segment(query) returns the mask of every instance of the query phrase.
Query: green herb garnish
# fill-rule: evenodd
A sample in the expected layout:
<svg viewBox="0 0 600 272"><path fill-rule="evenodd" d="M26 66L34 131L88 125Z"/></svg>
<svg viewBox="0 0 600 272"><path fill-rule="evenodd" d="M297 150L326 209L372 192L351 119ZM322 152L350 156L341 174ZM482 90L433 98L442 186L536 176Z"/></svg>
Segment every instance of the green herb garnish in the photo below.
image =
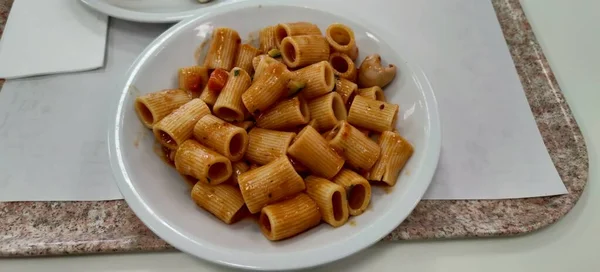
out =
<svg viewBox="0 0 600 272"><path fill-rule="evenodd" d="M303 82L294 80L290 80L288 84L288 96L292 96L296 94L302 90L307 85Z"/></svg>
<svg viewBox="0 0 600 272"><path fill-rule="evenodd" d="M234 77L237 77L239 74L240 73L239 69L235 69L237 70L234 70Z"/></svg>
<svg viewBox="0 0 600 272"><path fill-rule="evenodd" d="M272 49L268 51L268 55L273 58L276 58L281 56L281 52L277 49Z"/></svg>

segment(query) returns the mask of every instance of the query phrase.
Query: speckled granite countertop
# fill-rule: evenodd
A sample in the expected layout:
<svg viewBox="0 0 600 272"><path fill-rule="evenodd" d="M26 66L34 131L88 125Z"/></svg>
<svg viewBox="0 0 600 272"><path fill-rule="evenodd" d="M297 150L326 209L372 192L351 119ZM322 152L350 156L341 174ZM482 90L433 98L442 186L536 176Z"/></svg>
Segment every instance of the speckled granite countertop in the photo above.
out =
<svg viewBox="0 0 600 272"><path fill-rule="evenodd" d="M584 189L588 176L588 160L585 142L531 29L518 0L492 0L533 114L550 155L569 192L566 196L504 200L422 201L408 218L395 230L387 236L385 240L414 240L421 239L501 236L521 234L533 231L553 223L564 216L575 204ZM26 256L167 250L174 249L149 231L122 200L94 202L24 202L0 203L0 256ZM0 0L0 35L5 22L13 0Z"/></svg>

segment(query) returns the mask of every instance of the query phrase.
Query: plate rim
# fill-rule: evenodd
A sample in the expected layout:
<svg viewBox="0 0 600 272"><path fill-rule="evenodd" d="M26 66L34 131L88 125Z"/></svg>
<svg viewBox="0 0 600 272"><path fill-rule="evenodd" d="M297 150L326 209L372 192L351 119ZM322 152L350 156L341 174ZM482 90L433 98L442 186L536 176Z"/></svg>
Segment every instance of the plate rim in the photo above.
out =
<svg viewBox="0 0 600 272"><path fill-rule="evenodd" d="M389 214L410 208L408 213L403 217L398 217L394 220L379 220L372 227L361 239L345 240L333 245L325 246L317 250L299 252L295 254L297 261L284 262L274 265L267 260L261 259L259 254L249 258L240 258L240 256L228 256L216 250L209 250L206 246L201 252L197 249L198 243L189 239L183 233L179 233L163 219L159 218L139 195L128 176L119 144L120 140L120 127L123 123L125 102L128 95L128 89L143 64L151 57L153 52L162 48L164 42L190 24L200 21L207 17L211 17L241 9L259 6L283 6L314 10L331 14L349 20L346 16L334 12L296 3L265 0L266 1L251 1L231 2L224 5L217 5L207 8L205 12L183 21L171 27L150 43L136 59L128 70L116 108L116 116L111 114L108 135L108 144L110 163L117 184L126 202L143 223L157 235L179 250L210 262L231 267L258 270L275 270L308 268L321 265L341 259L356 253L376 243L388 234L406 219L422 198L430 184L436 171L441 150L441 140L442 134L437 100L430 82L421 68L403 57L417 78L419 83L426 85L422 87L425 106L430 115L426 116L429 122L428 130L429 138L424 152L423 169L414 174L419 179L424 179L423 184L416 188L413 193L407 196L410 207L402 205L393 206L380 216L384 217ZM379 36L395 36L384 29L363 20L360 24L366 29L373 30Z"/></svg>
<svg viewBox="0 0 600 272"><path fill-rule="evenodd" d="M203 10L212 8L232 2L242 1L244 0L238 0L222 1L216 4L187 11L162 13L153 13L134 11L109 4L103 1L95 0L79 0L90 8L98 12L106 15L112 17L124 20L143 23L176 23L194 16Z"/></svg>

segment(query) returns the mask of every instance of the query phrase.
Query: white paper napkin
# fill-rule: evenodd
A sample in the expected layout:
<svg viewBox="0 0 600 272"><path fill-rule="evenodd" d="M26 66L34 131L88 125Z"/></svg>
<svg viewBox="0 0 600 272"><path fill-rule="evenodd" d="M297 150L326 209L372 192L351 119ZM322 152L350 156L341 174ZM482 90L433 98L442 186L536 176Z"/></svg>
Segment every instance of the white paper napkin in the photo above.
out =
<svg viewBox="0 0 600 272"><path fill-rule="evenodd" d="M14 78L57 73L84 71L102 67L104 60L108 17L86 8L80 1L70 0L15 0L11 9L0 45L0 78Z"/></svg>

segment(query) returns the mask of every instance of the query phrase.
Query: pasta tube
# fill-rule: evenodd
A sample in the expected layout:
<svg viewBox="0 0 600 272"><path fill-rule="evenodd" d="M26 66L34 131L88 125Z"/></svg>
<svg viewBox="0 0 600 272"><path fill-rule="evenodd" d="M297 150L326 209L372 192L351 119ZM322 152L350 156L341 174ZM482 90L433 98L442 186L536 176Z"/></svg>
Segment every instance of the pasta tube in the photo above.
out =
<svg viewBox="0 0 600 272"><path fill-rule="evenodd" d="M347 108L349 109L354 97L357 93L358 88L357 84L348 80L343 78L340 78L336 80L335 91L339 94Z"/></svg>
<svg viewBox="0 0 600 272"><path fill-rule="evenodd" d="M275 31L276 37L276 41L278 48L281 48L281 44L284 38L292 36L307 35L316 35L321 36L322 34L320 30L317 25L307 22L296 22L292 23L281 23L277 25Z"/></svg>
<svg viewBox="0 0 600 272"><path fill-rule="evenodd" d="M234 67L238 67L244 70L249 74L253 72L254 69L252 63L253 58L259 55L260 54L260 50L256 48L249 44L244 44L239 47Z"/></svg>
<svg viewBox="0 0 600 272"><path fill-rule="evenodd" d="M172 90L164 90L143 95L136 98L134 106L136 112L140 120L147 127L151 129L156 124L172 112L190 101L191 99L185 91L174 89Z"/></svg>
<svg viewBox="0 0 600 272"><path fill-rule="evenodd" d="M193 130L193 134L197 141L206 146L220 153L232 161L237 161L243 158L247 148L248 142L248 136L246 130L226 122L210 114L201 118L196 124Z"/></svg>
<svg viewBox="0 0 600 272"><path fill-rule="evenodd" d="M190 139L182 143L175 154L174 162L176 169L179 173L193 177L204 183L214 185L219 184L225 181L231 176L232 172L231 162L225 157L192 139Z"/></svg>
<svg viewBox="0 0 600 272"><path fill-rule="evenodd" d="M294 68L298 68L322 61L327 61L330 53L329 45L325 37L318 35L305 35L301 36L290 36L283 39L280 48L284 63L289 67Z"/></svg>
<svg viewBox="0 0 600 272"><path fill-rule="evenodd" d="M346 169L342 169L333 179L332 181L337 184L341 185L345 190L347 197L347 199L349 214L355 216L362 214L367 208L370 202L371 198L371 187L369 183L365 178L354 172L350 170Z"/></svg>
<svg viewBox="0 0 600 272"><path fill-rule="evenodd" d="M339 52L348 55L354 62L358 56L358 49L355 38L354 33L348 26L338 23L334 23L329 26L326 31L326 38L329 44L335 52Z"/></svg>
<svg viewBox="0 0 600 272"><path fill-rule="evenodd" d="M307 103L301 98L295 97L280 102L260 116L256 120L256 126L263 128L277 130L285 130L294 129L300 126L302 126L308 123L310 119L310 114Z"/></svg>
<svg viewBox="0 0 600 272"><path fill-rule="evenodd" d="M227 224L231 224L236 222L243 218L244 214L244 201L239 190L233 186L228 184L210 185L199 182L192 187L191 196L192 200L200 207L211 213L219 219Z"/></svg>
<svg viewBox="0 0 600 272"><path fill-rule="evenodd" d="M265 129L257 128L253 128L248 134L249 142L245 157L251 162L263 165L268 163L286 154L289 146L296 134L292 132L284 132Z"/></svg>
<svg viewBox="0 0 600 272"><path fill-rule="evenodd" d="M390 131L394 129L399 107L398 105L374 100L363 96L357 95L353 101L348 113L347 120L349 123L355 126L379 132Z"/></svg>
<svg viewBox="0 0 600 272"><path fill-rule="evenodd" d="M219 91L212 90L207 86L206 85L204 89L201 93L199 97L199 99L200 99L208 105L212 107L216 102L218 98L219 94Z"/></svg>
<svg viewBox="0 0 600 272"><path fill-rule="evenodd" d="M298 81L305 82L305 86L300 92L303 97L308 100L321 96L330 92L335 88L335 79L332 67L327 61L322 61L295 71L294 70L292 78Z"/></svg>
<svg viewBox="0 0 600 272"><path fill-rule="evenodd" d="M278 62L270 65L266 68L258 78L257 77L247 91L242 94L242 100L247 110L255 116L259 115L273 105L283 96L287 93L287 84L290 79L290 74L284 64Z"/></svg>
<svg viewBox="0 0 600 272"><path fill-rule="evenodd" d="M272 25L274 26L268 26L261 29L259 33L259 42L260 46L259 47L262 52L267 52L272 49L274 49L278 47L276 35L276 31L277 25Z"/></svg>
<svg viewBox="0 0 600 272"><path fill-rule="evenodd" d="M272 241L282 240L296 235L316 226L320 223L321 217L317 204L306 194L302 193L294 197L285 201L267 206L262 209L259 219L260 228L264 236L268 239Z"/></svg>
<svg viewBox="0 0 600 272"><path fill-rule="evenodd" d="M239 34L234 30L230 28L221 27L214 29L212 37L211 45L203 65L209 69L215 69L220 68L228 71L232 69L234 64L235 58L237 53L237 49L241 42Z"/></svg>
<svg viewBox="0 0 600 272"><path fill-rule="evenodd" d="M357 75L357 69L353 60L345 54L337 52L333 52L329 57L329 61L333 69L334 74L340 78L344 78L356 83Z"/></svg>
<svg viewBox="0 0 600 272"><path fill-rule="evenodd" d="M277 60L267 55L259 55L253 59L253 64L257 59L257 64L255 68L254 79L258 78L268 66L274 63L280 63Z"/></svg>
<svg viewBox="0 0 600 272"><path fill-rule="evenodd" d="M309 176L305 179L306 187L306 192L317 204L323 220L324 221L334 227L338 227L344 225L347 221L349 217L348 204L347 202L345 189L341 186L326 179L314 176Z"/></svg>
<svg viewBox="0 0 600 272"><path fill-rule="evenodd" d="M164 118L153 127L153 132L155 137L162 145L171 149L176 149L179 145L192 136L194 126L199 119L206 115L210 114L210 110L206 104L200 99L194 99L175 110Z"/></svg>
<svg viewBox="0 0 600 272"><path fill-rule="evenodd" d="M381 151L379 146L359 130L344 120L338 123L336 127L332 131L326 138L329 142L329 145L345 158L347 163L354 168L365 170L370 170L380 156Z"/></svg>
<svg viewBox="0 0 600 272"><path fill-rule="evenodd" d="M312 100L308 103L311 119L316 120L317 131L323 131L328 130L334 127L338 122L347 118L346 108L340 95L336 91Z"/></svg>
<svg viewBox="0 0 600 272"><path fill-rule="evenodd" d="M228 183L232 185L238 186L238 178L241 174L250 170L250 166L244 161L238 161L232 163L232 174L228 180L227 184Z"/></svg>
<svg viewBox="0 0 600 272"><path fill-rule="evenodd" d="M360 95L374 100L386 102L386 99L382 89L378 86L372 86L374 87L364 88L358 89L358 95Z"/></svg>
<svg viewBox="0 0 600 272"><path fill-rule="evenodd" d="M329 179L336 175L342 167L345 160L329 147L327 141L311 126L306 126L294 139L291 146L288 149L288 154L296 160L311 170L313 174Z"/></svg>
<svg viewBox="0 0 600 272"><path fill-rule="evenodd" d="M189 67L179 68L178 75L179 89L183 90L189 93L192 98L197 98L200 94L207 83L209 78L208 70L206 67L196 66Z"/></svg>
<svg viewBox="0 0 600 272"><path fill-rule="evenodd" d="M269 204L274 203L284 198L305 190L305 184L301 177L295 171L287 156L284 155L265 165L250 171L245 172L238 176L239 185L245 202L251 213L257 213L265 206Z"/></svg>
<svg viewBox="0 0 600 272"><path fill-rule="evenodd" d="M242 101L242 95L248 88L251 84L251 79L247 72L240 68L236 67L231 71L226 84L218 96L214 104L213 109L215 115L227 121L244 121L246 114L246 109Z"/></svg>
<svg viewBox="0 0 600 272"><path fill-rule="evenodd" d="M382 151L381 156L367 175L367 178L372 181L381 181L391 186L395 185L401 171L414 152L411 144L397 133L389 131L385 131L379 136L378 143Z"/></svg>

